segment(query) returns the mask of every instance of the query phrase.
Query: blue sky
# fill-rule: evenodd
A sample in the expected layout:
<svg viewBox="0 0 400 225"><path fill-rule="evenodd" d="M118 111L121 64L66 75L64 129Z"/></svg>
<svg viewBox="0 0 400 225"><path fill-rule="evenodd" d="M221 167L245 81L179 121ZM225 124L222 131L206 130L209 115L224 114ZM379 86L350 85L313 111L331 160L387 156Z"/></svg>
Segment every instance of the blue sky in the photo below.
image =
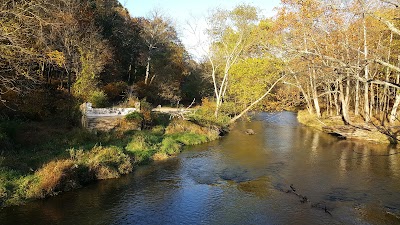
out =
<svg viewBox="0 0 400 225"><path fill-rule="evenodd" d="M260 9L264 17L271 17L275 15L274 7L279 6L280 0L119 0L121 4L125 6L129 11L132 17L147 17L150 11L156 9L162 12L162 14L171 18L183 43L191 54L197 58L200 58L202 54L199 45L202 41L197 39L202 39L203 37L202 31L207 27L206 23L204 19L213 8L233 9L236 6L240 4L248 4L256 7ZM187 23L191 25L196 24L196 34L189 32Z"/></svg>

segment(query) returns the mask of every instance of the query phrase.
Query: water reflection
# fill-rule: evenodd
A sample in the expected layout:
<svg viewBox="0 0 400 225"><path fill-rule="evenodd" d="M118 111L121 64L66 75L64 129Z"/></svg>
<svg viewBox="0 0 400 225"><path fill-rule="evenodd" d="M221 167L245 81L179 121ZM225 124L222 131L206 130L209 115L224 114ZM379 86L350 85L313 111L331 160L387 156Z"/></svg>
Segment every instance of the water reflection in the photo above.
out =
<svg viewBox="0 0 400 225"><path fill-rule="evenodd" d="M295 114L286 112L280 113L262 113L257 115L252 122L238 123L229 135L215 142L189 148L178 157L165 162L140 168L133 174L117 180L104 181L73 192L45 200L31 203L25 206L7 208L0 211L0 224L167 224L400 224L400 155L397 148L356 141L340 140L331 136L302 126L297 123ZM253 129L257 134L248 136L243 132L247 129ZM306 196L309 202L301 203L299 196ZM290 184L296 189L296 194L291 191ZM325 207L331 214L325 212Z"/></svg>

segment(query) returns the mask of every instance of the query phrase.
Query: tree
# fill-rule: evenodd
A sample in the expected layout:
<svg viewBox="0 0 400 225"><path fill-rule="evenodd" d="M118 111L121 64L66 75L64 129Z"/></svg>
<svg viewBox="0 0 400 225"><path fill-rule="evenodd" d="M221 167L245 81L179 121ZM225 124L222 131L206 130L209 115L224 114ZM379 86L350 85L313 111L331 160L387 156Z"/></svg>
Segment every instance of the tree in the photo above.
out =
<svg viewBox="0 0 400 225"><path fill-rule="evenodd" d="M66 73L68 92L74 81L79 80L86 71L91 67L91 76L96 77L102 70L110 56L110 50L99 34L99 30L94 23L89 1L61 0L54 1L44 0L23 1L7 1L0 4L0 22L2 26L0 33L0 53L1 97L8 91L18 92L34 88L32 84L50 83L53 76L59 77L62 89Z"/></svg>
<svg viewBox="0 0 400 225"><path fill-rule="evenodd" d="M172 24L170 19L164 16L162 16L160 12L155 10L151 12L150 16L147 20L143 20L143 29L141 35L145 42L148 49L147 57L146 70L145 80L144 81L145 85L151 84L155 77L154 75L150 78L150 69L152 57L156 49L169 42L177 40L177 35L175 30L171 24Z"/></svg>
<svg viewBox="0 0 400 225"><path fill-rule="evenodd" d="M228 87L230 69L237 61L245 49L249 46L249 42L251 42L251 34L252 28L258 20L258 13L256 8L248 5L240 5L231 11L217 9L209 18L208 23L209 27L207 32L209 37L210 50L206 54L212 68L211 75L214 87L214 91L216 102L215 116L217 117Z"/></svg>
<svg viewBox="0 0 400 225"><path fill-rule="evenodd" d="M282 63L278 59L274 59L271 55L271 58L250 58L242 60L232 66L230 73L230 84L228 87L227 93L226 100L235 103L237 113L239 113L248 107L252 103L256 101L259 97L263 95L268 88L276 79L282 71Z"/></svg>
<svg viewBox="0 0 400 225"><path fill-rule="evenodd" d="M398 52L396 45L397 36L392 36L397 32L394 20L390 19L390 15L394 16L393 11L380 1L334 1L312 0L303 1L293 0L284 0L276 21L278 34L282 37L283 41L276 46L281 50L286 65L286 69L292 76L294 86L298 87L302 94L310 113L314 112L320 118L325 108L327 115L332 115L332 109L336 107L336 113L342 116L344 122L351 125L351 107L353 103L354 116L362 115L367 123L374 116L381 118L383 124L390 104L394 103L391 108L397 110L393 92L393 88L397 90L396 78L391 71L399 71L396 65ZM391 7L396 4L391 0ZM380 25L377 21L381 21ZM358 110L362 107L362 111Z"/></svg>

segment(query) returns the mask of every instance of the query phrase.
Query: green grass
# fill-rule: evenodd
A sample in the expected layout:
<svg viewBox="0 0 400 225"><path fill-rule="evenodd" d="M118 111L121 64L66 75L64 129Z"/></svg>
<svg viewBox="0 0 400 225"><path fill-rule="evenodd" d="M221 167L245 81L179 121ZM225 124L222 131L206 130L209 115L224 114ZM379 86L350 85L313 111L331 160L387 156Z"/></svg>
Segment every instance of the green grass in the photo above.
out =
<svg viewBox="0 0 400 225"><path fill-rule="evenodd" d="M208 141L209 140L206 135L202 134L192 133L177 133L169 135L168 134L167 138L170 138L184 145L196 145L204 143Z"/></svg>
<svg viewBox="0 0 400 225"><path fill-rule="evenodd" d="M206 128L194 123L183 120L175 120L166 122L164 117L160 117L162 123L143 131L131 130L126 130L111 132L102 132L94 133L81 129L54 128L45 124L36 122L28 123L10 123L0 126L0 140L9 142L12 147L0 153L0 207L9 205L22 204L28 200L50 196L82 186L95 180L115 178L131 172L135 166L157 160L163 160L182 151L182 146L200 144L218 138L218 129L212 128Z"/></svg>
<svg viewBox="0 0 400 225"><path fill-rule="evenodd" d="M141 113L137 112L134 112L127 114L125 117L126 120L129 121L142 121L143 119L143 115Z"/></svg>

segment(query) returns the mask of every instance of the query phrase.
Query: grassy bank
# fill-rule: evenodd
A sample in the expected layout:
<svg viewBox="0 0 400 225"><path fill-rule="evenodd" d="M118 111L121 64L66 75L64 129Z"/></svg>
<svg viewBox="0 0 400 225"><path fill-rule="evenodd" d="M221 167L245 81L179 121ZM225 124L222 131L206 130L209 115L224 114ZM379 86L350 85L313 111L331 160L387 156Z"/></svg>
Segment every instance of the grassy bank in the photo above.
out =
<svg viewBox="0 0 400 225"><path fill-rule="evenodd" d="M300 123L309 127L311 127L320 131L322 131L324 126L329 126L344 125L343 121L342 121L341 117L338 116L334 117L326 117L318 118L315 114L311 114L306 110L299 110L298 113L297 118Z"/></svg>
<svg viewBox="0 0 400 225"><path fill-rule="evenodd" d="M352 121L350 125L345 125L341 117L339 116L323 116L319 119L315 114L311 114L305 110L300 110L297 117L299 122L305 125L316 129L322 131L330 133L336 136L341 136L347 139L354 139L386 144L397 144L399 137L398 138L399 131L399 127L395 126L389 127L381 126L379 121L375 118L372 118L370 123L366 124L363 119L364 118L359 117L351 116L351 121Z"/></svg>
<svg viewBox="0 0 400 225"><path fill-rule="evenodd" d="M151 124L147 124L145 130L129 130L129 123L137 123L137 119L143 120L143 117L130 115L126 119L126 123L115 131L100 133L95 133L80 129L55 128L51 124L8 121L2 123L1 140L4 144L0 157L0 206L21 204L32 199L45 198L66 191L80 187L97 180L116 178L133 171L135 167L152 161L166 159L180 152L183 146L200 144L219 138L220 126L212 125L212 122L180 120L180 119L167 120L162 116L153 116Z"/></svg>

